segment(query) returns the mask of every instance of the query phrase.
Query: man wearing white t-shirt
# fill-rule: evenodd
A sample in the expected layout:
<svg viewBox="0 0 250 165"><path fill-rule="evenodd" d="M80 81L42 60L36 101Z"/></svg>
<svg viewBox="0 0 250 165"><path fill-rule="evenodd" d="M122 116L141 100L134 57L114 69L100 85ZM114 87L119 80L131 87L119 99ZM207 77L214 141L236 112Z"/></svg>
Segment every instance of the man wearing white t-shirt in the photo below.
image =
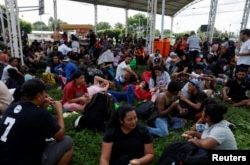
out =
<svg viewBox="0 0 250 165"><path fill-rule="evenodd" d="M238 56L237 63L237 68L242 67L247 68L247 70L250 66L250 29L243 29L245 30L241 30L240 34L240 38L242 42L242 44L240 50L238 54L235 54Z"/></svg>
<svg viewBox="0 0 250 165"><path fill-rule="evenodd" d="M136 73L131 69L129 64L130 64L131 59L132 61L132 57L128 55L129 56L126 56L124 61L119 64L116 71L116 76L115 78L117 82L121 84L125 83L127 78L130 78L133 74L138 81L138 77Z"/></svg>

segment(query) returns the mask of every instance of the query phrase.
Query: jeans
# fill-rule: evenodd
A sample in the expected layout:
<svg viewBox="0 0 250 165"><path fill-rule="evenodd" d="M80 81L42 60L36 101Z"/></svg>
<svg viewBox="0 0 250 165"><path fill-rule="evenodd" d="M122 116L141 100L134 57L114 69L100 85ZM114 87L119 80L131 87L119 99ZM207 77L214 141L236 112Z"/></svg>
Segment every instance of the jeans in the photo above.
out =
<svg viewBox="0 0 250 165"><path fill-rule="evenodd" d="M127 103L132 105L133 104L135 99L134 90L134 86L132 85L128 85L127 91L118 91L108 90L108 94L109 93L114 97L112 98L116 101L115 102L123 101L127 101Z"/></svg>
<svg viewBox="0 0 250 165"><path fill-rule="evenodd" d="M180 118L175 117L167 118L162 118L158 117L157 119L156 117L155 123L155 127L147 127L148 129L150 134L159 136L160 137L164 137L168 135L169 133L168 127L169 129L170 127L176 129L184 127L185 123L185 120Z"/></svg>

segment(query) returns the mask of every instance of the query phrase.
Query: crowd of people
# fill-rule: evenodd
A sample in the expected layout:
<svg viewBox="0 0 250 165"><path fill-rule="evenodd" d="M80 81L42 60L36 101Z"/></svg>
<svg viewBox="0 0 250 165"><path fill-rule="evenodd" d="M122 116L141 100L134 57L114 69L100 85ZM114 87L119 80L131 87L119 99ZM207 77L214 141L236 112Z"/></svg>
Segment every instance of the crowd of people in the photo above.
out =
<svg viewBox="0 0 250 165"><path fill-rule="evenodd" d="M73 140L68 136L64 135L65 130L63 112L76 112L81 114L94 104L98 104L95 100L98 93L110 98L113 106L109 122L105 128L100 159L100 165L110 164L115 165L135 165L150 164L154 157L153 138L168 136L170 128L178 129L183 128L188 121L196 122L190 130L183 133L183 137L196 146L205 149L219 150L237 149L236 139L230 129L234 125L222 117L227 111L227 105L238 107L250 107L249 91L250 87L250 29L245 29L240 32L240 42L234 42L227 39L210 43L205 40L201 41L194 31L179 38L171 48L169 54L163 56L158 49L149 55L144 39L134 39L127 37L120 41L115 42L104 33L98 39L93 31L88 32L89 45L81 45L77 35L67 36L67 32L61 36L58 29L53 35L54 42L40 41L34 41L24 46L24 67L20 63L20 59L11 56L7 50L0 50L0 117L0 164L47 164L68 164L72 158L73 150ZM154 106L142 124L137 122L141 115L137 110L140 105L151 102ZM55 100L48 95L46 91L48 87L57 88L58 93L62 92L61 100ZM53 106L55 119L46 109ZM222 104L215 100L221 100ZM142 72L137 70L143 68Z"/></svg>

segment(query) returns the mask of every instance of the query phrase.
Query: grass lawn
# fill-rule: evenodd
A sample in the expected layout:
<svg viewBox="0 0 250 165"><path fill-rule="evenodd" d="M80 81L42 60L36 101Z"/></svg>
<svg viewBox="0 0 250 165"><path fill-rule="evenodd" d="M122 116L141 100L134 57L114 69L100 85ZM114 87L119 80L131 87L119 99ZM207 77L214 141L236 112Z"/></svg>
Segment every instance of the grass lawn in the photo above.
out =
<svg viewBox="0 0 250 165"><path fill-rule="evenodd" d="M72 165L95 165L99 164L99 160L101 148L102 137L102 133L94 132L87 130L79 131L81 132L76 132L73 127L74 121L78 115L75 115L65 118L66 133L72 137L74 141L74 153L72 163ZM226 116L226 119L235 124L236 128L234 131L238 146L239 149L250 149L250 142L249 138L250 134L250 109L241 108L229 107L229 110ZM189 123L185 128L178 130L170 131L170 135L165 138L159 138L154 140L155 157L153 165L156 162L164 150L165 146L175 141L182 140L181 133L182 135L183 131L189 129L192 124L193 123ZM51 96L57 99L61 99L61 92L55 89L53 89L49 92Z"/></svg>

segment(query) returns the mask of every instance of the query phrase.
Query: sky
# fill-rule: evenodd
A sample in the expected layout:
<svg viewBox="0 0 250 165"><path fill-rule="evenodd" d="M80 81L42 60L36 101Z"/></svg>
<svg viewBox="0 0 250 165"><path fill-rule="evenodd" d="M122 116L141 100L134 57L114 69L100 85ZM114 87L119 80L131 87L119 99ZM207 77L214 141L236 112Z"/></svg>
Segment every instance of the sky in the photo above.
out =
<svg viewBox="0 0 250 165"><path fill-rule="evenodd" d="M216 28L223 31L228 31L238 33L240 28L245 2L245 0L219 0L215 25ZM202 25L208 23L209 8L211 0L204 0L191 6L182 12L174 18L173 28L174 32L181 32L185 31L196 30ZM76 2L68 0L57 0L58 18L70 24L90 24L94 25L94 6L91 4ZM113 26L118 22L125 24L125 9L103 6L98 6L98 22L109 22ZM38 11L21 12L20 16L22 19L33 23L37 21L42 21L48 25L48 19L51 15L53 18L53 0L44 0L45 6L45 14L39 17ZM38 6L38 0L17 0L18 5L19 7L32 6ZM166 16L165 17L164 29L170 29L171 23L170 17ZM156 23L156 29L161 29L161 16L157 14ZM128 10L128 15L129 17L134 15L138 13L147 13L132 10ZM0 0L0 4L4 5L4 0ZM247 28L250 26L249 20Z"/></svg>

